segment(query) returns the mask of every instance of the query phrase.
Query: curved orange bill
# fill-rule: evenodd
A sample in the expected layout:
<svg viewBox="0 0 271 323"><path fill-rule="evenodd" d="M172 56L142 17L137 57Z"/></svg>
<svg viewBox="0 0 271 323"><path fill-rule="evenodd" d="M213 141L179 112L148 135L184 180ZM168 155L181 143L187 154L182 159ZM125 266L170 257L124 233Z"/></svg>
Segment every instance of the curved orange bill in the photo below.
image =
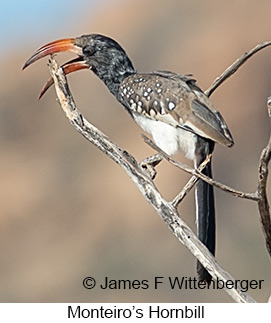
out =
<svg viewBox="0 0 271 323"><path fill-rule="evenodd" d="M75 38L66 38L68 39L63 39L52 42L45 45L39 48L27 61L24 65L23 68L24 69L33 63L42 58L48 55L53 54L60 52L72 52L77 54L78 55L82 56L82 48L79 46L75 44Z"/></svg>
<svg viewBox="0 0 271 323"><path fill-rule="evenodd" d="M62 65L63 70L66 75L72 73L72 72L84 69L88 69L92 68L84 61L80 60L82 58L77 58ZM50 78L46 83L42 89L38 99L41 99L42 97L46 92L53 84L54 82L53 78Z"/></svg>
<svg viewBox="0 0 271 323"><path fill-rule="evenodd" d="M51 42L39 48L26 62L23 67L24 69L33 63L40 59L53 54L61 52L71 52L76 54L80 56L62 65L65 75L81 69L92 68L84 61L83 57L82 48L76 44L76 38L67 38ZM41 98L48 89L53 83L53 79L51 77L45 85L42 90L40 94L39 99Z"/></svg>

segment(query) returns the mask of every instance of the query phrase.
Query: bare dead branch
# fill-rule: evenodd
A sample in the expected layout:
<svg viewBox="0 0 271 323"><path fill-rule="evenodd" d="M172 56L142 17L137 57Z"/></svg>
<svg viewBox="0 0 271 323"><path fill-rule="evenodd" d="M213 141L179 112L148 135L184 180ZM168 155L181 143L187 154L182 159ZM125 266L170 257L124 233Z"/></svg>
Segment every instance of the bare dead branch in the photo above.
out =
<svg viewBox="0 0 271 323"><path fill-rule="evenodd" d="M209 97L222 83L232 75L250 58L256 53L266 47L271 45L271 41L267 41L257 45L256 47L245 53L239 58L223 72L220 76L216 78L212 85L205 91L205 94Z"/></svg>
<svg viewBox="0 0 271 323"><path fill-rule="evenodd" d="M267 145L263 150L261 154L259 166L259 172L257 192L259 196L258 206L262 225L263 230L265 238L267 249L271 257L271 222L269 205L268 200L266 186L267 188L268 171L268 167L271 157L271 135L270 133L269 141ZM271 120L271 98L268 98L267 104L268 114Z"/></svg>
<svg viewBox="0 0 271 323"><path fill-rule="evenodd" d="M235 279L222 269L208 249L200 242L192 231L187 225L179 216L177 210L173 207L171 203L165 200L158 191L148 173L140 167L134 157L133 157L113 142L99 130L87 121L77 109L68 87L66 78L61 68L59 68L55 60L51 59L49 63L49 68L53 78L59 103L70 122L76 129L80 133L88 140L113 160L125 170L127 174L133 181L144 197L156 211L165 222L178 240L183 243L198 260L199 260L215 279L218 278L224 282ZM226 292L237 302L256 302L249 294L243 292L238 288L231 289L225 288Z"/></svg>

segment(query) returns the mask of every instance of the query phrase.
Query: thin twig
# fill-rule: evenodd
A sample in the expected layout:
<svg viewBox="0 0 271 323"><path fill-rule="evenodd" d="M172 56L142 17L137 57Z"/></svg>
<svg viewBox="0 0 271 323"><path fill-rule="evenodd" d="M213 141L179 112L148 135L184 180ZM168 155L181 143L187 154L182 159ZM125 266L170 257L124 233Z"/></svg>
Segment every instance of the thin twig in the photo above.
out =
<svg viewBox="0 0 271 323"><path fill-rule="evenodd" d="M118 146L113 142L99 130L87 121L78 110L75 105L73 98L68 87L66 78L61 68L59 68L55 60L51 59L49 63L49 68L53 78L59 102L62 108L70 122L76 129L80 133L88 140L118 164L123 168L136 185L144 197L156 211L165 222L178 240L184 244L190 251L205 267L215 279L218 278L225 283L230 280L235 281L230 275L221 268L207 248L201 243L186 223L180 218L178 213L171 203L165 200L161 195L155 186L148 173L142 169L133 157ZM237 302L256 302L249 294L243 292L238 287L231 289L225 288L226 292Z"/></svg>
<svg viewBox="0 0 271 323"><path fill-rule="evenodd" d="M254 193L247 193L240 191L234 189L226 185L216 181L203 174L197 170L190 167L180 162L175 160L164 152L147 137L148 136L143 135L144 141L163 156L164 158L165 159L173 165L177 167L194 176L203 180L209 184L214 186L220 189L237 197L251 200L255 201L259 201L259 197L258 194Z"/></svg>
<svg viewBox="0 0 271 323"><path fill-rule="evenodd" d="M189 193L199 179L197 176L193 175L183 188L179 194L173 199L172 204L175 207L177 207L188 193ZM211 157L211 153L210 155L208 155L206 159L201 163L197 169L198 172L202 172L202 171L210 161Z"/></svg>
<svg viewBox="0 0 271 323"><path fill-rule="evenodd" d="M271 41L267 41L257 45L256 47L245 53L239 58L223 72L220 76L216 78L212 85L205 91L205 94L209 97L221 84L238 70L246 61L256 53L266 47L271 45Z"/></svg>

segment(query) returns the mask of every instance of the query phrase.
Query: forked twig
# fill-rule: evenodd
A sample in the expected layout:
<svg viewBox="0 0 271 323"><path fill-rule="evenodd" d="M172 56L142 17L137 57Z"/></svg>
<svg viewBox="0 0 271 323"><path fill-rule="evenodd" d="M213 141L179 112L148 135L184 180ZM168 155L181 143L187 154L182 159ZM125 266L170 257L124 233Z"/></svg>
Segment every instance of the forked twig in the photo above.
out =
<svg viewBox="0 0 271 323"><path fill-rule="evenodd" d="M183 188L179 194L173 199L172 204L175 207L177 207L188 193L189 193L199 179L196 175L193 175ZM197 172L201 173L202 171L210 161L211 157L211 155L209 155L199 166L197 169Z"/></svg>

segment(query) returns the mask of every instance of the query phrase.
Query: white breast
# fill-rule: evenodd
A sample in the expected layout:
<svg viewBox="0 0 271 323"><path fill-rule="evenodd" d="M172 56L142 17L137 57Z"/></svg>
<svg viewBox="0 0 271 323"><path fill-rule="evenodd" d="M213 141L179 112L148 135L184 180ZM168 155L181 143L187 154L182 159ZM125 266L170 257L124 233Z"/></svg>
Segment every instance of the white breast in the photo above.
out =
<svg viewBox="0 0 271 323"><path fill-rule="evenodd" d="M151 119L141 115L135 114L133 116L135 121L142 129L150 134L153 138L155 144L167 154L172 155L176 154L181 149L185 153L186 157L190 159L194 159L195 143L196 139L195 135L188 131L186 131L180 128L177 128L164 122Z"/></svg>

